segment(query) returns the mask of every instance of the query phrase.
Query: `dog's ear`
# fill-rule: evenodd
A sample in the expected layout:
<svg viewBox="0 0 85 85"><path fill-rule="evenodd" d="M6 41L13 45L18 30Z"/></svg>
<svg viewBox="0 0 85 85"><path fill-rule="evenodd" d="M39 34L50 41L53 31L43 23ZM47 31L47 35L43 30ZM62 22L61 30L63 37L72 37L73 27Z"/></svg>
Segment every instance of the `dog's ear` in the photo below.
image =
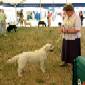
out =
<svg viewBox="0 0 85 85"><path fill-rule="evenodd" d="M54 49L54 46L52 44L48 43L45 45L45 50L48 51L50 51Z"/></svg>
<svg viewBox="0 0 85 85"><path fill-rule="evenodd" d="M49 41L46 42L53 45L54 40L53 42L53 40L49 40Z"/></svg>

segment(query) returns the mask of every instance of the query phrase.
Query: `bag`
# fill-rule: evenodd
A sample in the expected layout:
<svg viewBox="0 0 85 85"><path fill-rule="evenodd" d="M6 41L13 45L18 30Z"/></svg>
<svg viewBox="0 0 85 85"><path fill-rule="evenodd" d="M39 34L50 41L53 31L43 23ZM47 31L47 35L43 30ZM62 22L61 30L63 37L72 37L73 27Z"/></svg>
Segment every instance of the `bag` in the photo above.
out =
<svg viewBox="0 0 85 85"><path fill-rule="evenodd" d="M73 79L72 83L74 83L71 85L85 85L85 57L83 56L79 56L74 60L73 65Z"/></svg>

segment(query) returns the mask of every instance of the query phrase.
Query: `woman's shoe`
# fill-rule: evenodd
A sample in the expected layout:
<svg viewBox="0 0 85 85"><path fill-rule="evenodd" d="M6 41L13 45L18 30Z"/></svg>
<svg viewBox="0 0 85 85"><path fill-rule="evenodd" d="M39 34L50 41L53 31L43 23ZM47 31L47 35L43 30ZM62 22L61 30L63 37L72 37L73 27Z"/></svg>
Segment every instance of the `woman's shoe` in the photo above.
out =
<svg viewBox="0 0 85 85"><path fill-rule="evenodd" d="M59 66L61 67L65 67L69 64L66 63L64 63Z"/></svg>

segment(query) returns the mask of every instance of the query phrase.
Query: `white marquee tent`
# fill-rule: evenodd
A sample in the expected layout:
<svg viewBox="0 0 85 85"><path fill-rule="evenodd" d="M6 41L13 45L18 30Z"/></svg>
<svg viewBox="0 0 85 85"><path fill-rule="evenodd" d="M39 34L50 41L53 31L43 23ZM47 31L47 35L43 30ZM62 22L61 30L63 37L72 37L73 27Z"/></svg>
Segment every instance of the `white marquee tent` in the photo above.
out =
<svg viewBox="0 0 85 85"><path fill-rule="evenodd" d="M47 12L49 10L45 9L41 8L43 7L37 7L39 8L35 7L36 8L30 7L17 7L17 9L15 4L15 7L0 7L4 9L7 17L7 22L10 22L8 21L13 22L13 21L16 22L17 21L16 16L16 10L20 10L21 9L25 10L24 13L26 19L26 11L30 11L28 10L35 11L39 11L43 13L43 12ZM23 3L30 3L28 4L33 3L34 4L39 3L37 4L46 3L53 3L51 4L55 3L59 3L57 4L64 3L85 3L85 0L80 1L82 0L48 0L50 1L46 0L0 0L1 1L5 3L18 4L19 3L23 4L21 3L25 4ZM58 7L53 9L57 11L54 12L54 17L53 18L55 19L52 24L52 26L57 26L58 24L58 22L62 22L62 18L61 20L60 16L57 16L57 12L61 12L62 11L62 7ZM82 10L82 11L85 10L85 8L79 7L81 8L76 7L78 8L74 8L79 11ZM38 23L33 23L34 26L38 25L36 24Z"/></svg>
<svg viewBox="0 0 85 85"><path fill-rule="evenodd" d="M5 2L6 3L19 3L24 1L24 3L41 3L39 2L44 3L54 3L52 2L57 3L67 3L65 2L72 3L85 3L85 0L48 0L50 1L46 0L0 0L1 1Z"/></svg>

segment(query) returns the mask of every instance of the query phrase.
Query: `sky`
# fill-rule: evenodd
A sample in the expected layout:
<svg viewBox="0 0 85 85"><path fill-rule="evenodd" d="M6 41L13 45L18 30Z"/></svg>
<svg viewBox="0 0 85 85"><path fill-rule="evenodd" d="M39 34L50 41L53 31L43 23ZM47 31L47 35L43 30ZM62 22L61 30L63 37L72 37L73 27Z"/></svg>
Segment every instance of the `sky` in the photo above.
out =
<svg viewBox="0 0 85 85"><path fill-rule="evenodd" d="M85 0L30 0L25 0L24 3L40 3L40 2L41 1L41 3L66 3L66 2L71 3L85 3ZM11 2L15 3L16 2L17 3L23 0L0 0L0 1L7 2L5 3Z"/></svg>

